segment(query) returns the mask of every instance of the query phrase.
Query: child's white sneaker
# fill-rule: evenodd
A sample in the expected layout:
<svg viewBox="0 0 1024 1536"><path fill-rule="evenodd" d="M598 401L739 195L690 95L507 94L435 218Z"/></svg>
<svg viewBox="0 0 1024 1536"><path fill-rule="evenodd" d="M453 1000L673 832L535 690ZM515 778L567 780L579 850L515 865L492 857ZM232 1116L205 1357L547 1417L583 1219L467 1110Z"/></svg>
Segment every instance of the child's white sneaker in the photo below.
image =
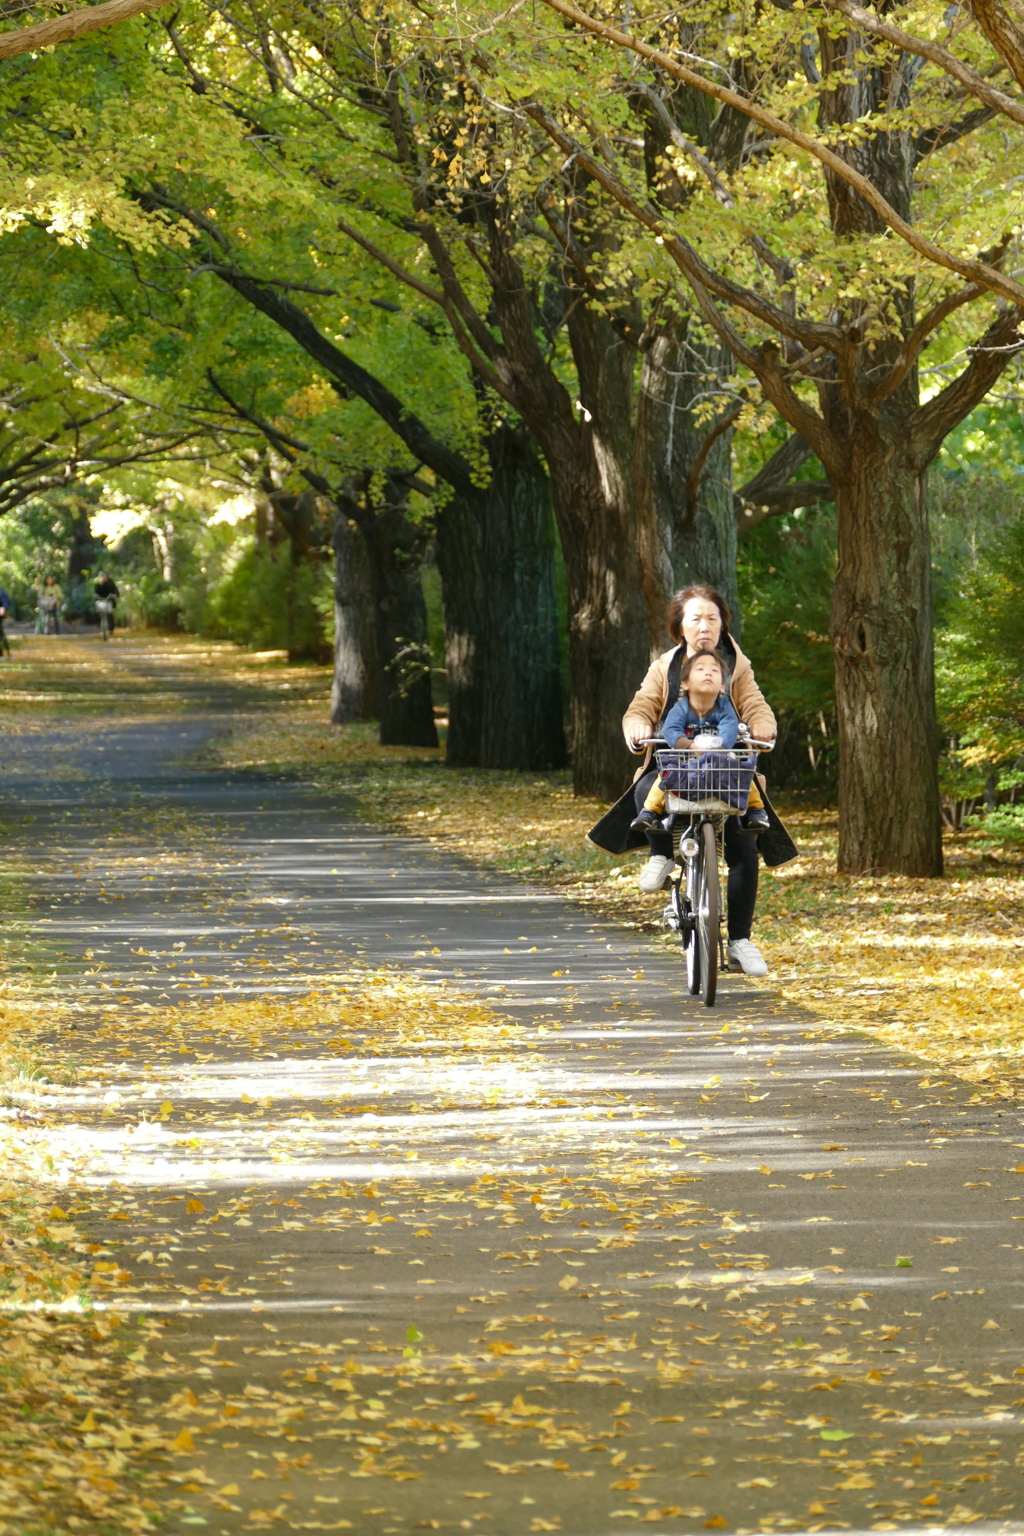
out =
<svg viewBox="0 0 1024 1536"><path fill-rule="evenodd" d="M674 860L664 855L654 855L648 861L641 872L639 879L639 888L641 892L650 894L660 891L664 886L674 866Z"/></svg>

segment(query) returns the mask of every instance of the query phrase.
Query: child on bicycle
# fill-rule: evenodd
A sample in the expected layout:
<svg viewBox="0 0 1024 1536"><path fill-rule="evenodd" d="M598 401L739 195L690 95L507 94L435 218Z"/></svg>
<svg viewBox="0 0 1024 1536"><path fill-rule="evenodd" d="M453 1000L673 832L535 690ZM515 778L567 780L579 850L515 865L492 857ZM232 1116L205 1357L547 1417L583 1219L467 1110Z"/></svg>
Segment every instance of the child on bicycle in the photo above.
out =
<svg viewBox="0 0 1024 1536"><path fill-rule="evenodd" d="M700 735L718 735L722 750L731 750L736 744L739 732L739 719L726 691L728 671L724 657L719 650L703 650L684 660L680 675L681 694L664 721L662 733L669 744L680 750L693 750L693 739ZM666 804L665 792L659 779L648 793L643 808L631 824L636 828L662 831ZM755 780L751 785L747 809L740 821L742 829L757 833L768 829L770 824Z"/></svg>

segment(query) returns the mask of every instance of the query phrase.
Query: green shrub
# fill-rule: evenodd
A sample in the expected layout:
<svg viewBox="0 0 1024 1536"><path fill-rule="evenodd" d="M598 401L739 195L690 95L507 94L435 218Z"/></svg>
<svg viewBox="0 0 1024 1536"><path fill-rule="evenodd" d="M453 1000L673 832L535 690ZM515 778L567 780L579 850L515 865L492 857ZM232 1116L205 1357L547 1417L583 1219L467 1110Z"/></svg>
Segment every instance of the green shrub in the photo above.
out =
<svg viewBox="0 0 1024 1536"><path fill-rule="evenodd" d="M328 565L291 561L286 546L258 549L250 536L240 542L237 555L218 584L208 591L206 629L211 632L261 650L286 649L292 659L328 659L331 649L327 619L333 619L333 589Z"/></svg>

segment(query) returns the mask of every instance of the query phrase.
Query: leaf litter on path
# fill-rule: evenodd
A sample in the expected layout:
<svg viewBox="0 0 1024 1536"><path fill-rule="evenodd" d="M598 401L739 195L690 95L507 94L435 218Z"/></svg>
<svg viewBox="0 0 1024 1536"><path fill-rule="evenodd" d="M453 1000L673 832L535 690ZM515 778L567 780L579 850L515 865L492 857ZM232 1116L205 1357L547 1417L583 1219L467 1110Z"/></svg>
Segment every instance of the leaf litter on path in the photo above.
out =
<svg viewBox="0 0 1024 1536"><path fill-rule="evenodd" d="M113 1436L99 1405L80 1435L101 1435L109 1508L94 1516L80 1497L74 1521L145 1521L155 1505L171 1529L462 1529L590 1531L610 1519L692 1530L816 1529L1004 1519L1019 1506L1019 1474L1007 1464L1022 1404L1019 1349L972 1244L1013 1164L1005 1134L989 1149L1000 1167L964 1179L927 1231L934 1255L961 1257L948 1275L909 1241L903 1210L925 1161L900 1140L941 1136L965 1110L955 1086L903 1074L897 1100L882 1073L860 1089L867 1118L892 1115L890 1139L868 1149L858 1120L834 1128L835 1088L812 1110L799 1096L799 1053L820 1048L822 1031L756 1006L678 1027L678 1044L626 1026L660 1016L641 986L605 1018L572 1003L524 1011L392 955L382 965L337 954L313 967L308 935L269 926L262 887L231 885L233 836L214 814L176 809L165 822L168 849L189 842L152 906L190 925L190 939L136 942L126 965L97 937L81 970L41 953L19 965L14 1034L25 1024L24 1002L45 997L56 1032L32 1045L52 1081L11 1082L8 1144L28 1182L54 1179L70 1228L66 1279L93 1310L89 1322L60 1314L66 1289L51 1289L40 1317L132 1343L102 1391L125 1398ZM103 923L149 910L138 844L160 861L161 811L129 805L98 815L83 807L77 819L109 877L88 908ZM908 1096L940 1124L896 1131ZM850 1188L875 1216L884 1253L860 1227ZM856 1076L854 1044L828 1056L829 1071ZM46 1372L64 1392L75 1370L51 1355ZM756 1114L757 1144L723 1140ZM730 1197L729 1182L746 1168L759 1189ZM58 1468L63 1443L54 1429L42 1453ZM259 996L234 996L229 984L257 979ZM806 1179L794 1208L784 1190L795 1172ZM210 940L217 923L244 937Z"/></svg>

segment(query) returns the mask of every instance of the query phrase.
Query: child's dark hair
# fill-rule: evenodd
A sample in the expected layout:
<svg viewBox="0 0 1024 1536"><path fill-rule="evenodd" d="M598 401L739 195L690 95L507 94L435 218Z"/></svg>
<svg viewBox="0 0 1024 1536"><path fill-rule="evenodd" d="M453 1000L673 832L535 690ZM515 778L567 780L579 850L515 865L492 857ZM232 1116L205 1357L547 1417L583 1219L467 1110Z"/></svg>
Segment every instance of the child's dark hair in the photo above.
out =
<svg viewBox="0 0 1024 1536"><path fill-rule="evenodd" d="M708 648L699 651L685 659L680 669L680 686L684 685L688 681L693 664L699 659L706 657L712 657L718 665L721 673L723 686L729 681L729 669L723 653L718 648Z"/></svg>

